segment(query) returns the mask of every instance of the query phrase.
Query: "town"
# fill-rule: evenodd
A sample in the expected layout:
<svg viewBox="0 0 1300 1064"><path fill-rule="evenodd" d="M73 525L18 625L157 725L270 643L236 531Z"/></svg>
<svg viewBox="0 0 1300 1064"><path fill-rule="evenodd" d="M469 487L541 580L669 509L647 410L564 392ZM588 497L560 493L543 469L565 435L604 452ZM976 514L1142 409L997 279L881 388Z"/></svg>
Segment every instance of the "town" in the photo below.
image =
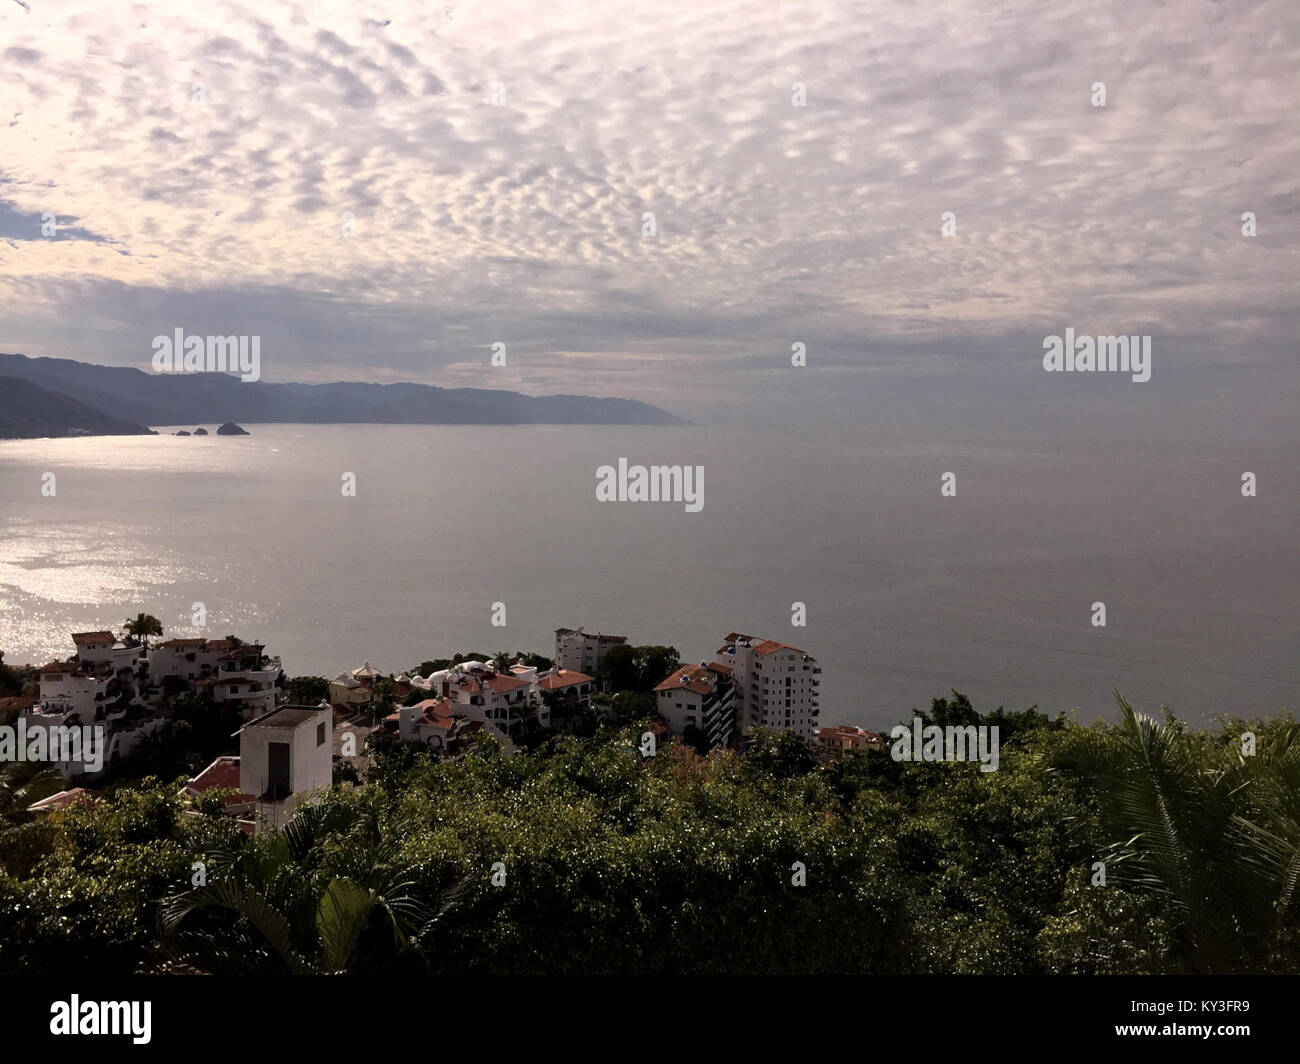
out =
<svg viewBox="0 0 1300 1064"><path fill-rule="evenodd" d="M759 728L792 734L824 761L884 747L884 736L852 726L819 727L821 667L805 650L779 641L731 631L707 659L683 663L675 647L632 645L626 636L556 628L553 659L532 653L430 660L399 674L385 674L367 661L332 678L286 676L279 658L267 656L264 644L234 637L149 639L163 634L158 619L144 613L126 623L120 636L108 630L72 634L73 656L31 670L27 693L0 700L0 724L6 712L30 734L93 727L100 739L94 760L71 744L53 745L49 768L74 785L35 802L30 811L45 812L96 799L96 786L152 772L154 757L180 723L223 749L185 783L183 794L196 801L211 793L248 832L284 827L304 801L314 801L338 781L358 782L376 747L400 742L436 757L454 756L484 741L495 742L508 754L558 735L594 735L600 726L644 723L656 742L684 742L703 755L722 749L744 750Z"/></svg>

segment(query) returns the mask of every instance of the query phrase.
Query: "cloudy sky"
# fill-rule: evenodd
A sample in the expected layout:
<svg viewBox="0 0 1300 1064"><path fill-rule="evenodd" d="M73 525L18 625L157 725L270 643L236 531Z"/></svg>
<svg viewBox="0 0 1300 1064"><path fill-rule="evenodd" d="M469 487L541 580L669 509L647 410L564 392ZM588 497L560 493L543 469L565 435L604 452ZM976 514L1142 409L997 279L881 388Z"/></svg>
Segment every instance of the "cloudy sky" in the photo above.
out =
<svg viewBox="0 0 1300 1064"><path fill-rule="evenodd" d="M399 381L627 396L718 421L810 416L998 425L1116 420L1224 435L1243 423L1283 435L1295 431L1300 157L1300 11L1294 2L835 2L714 3L709 0L443 3L224 2L137 5L65 0L0 0L0 350L147 367L152 336L173 331L260 334L263 379ZM1065 330L1153 336L1153 380L1068 380L1042 372L1042 339ZM507 343L507 367L489 364L492 342ZM807 368L789 365L793 342L807 345ZM1242 236L1244 211L1256 214L1257 236ZM58 220L53 238L41 236L45 211ZM955 214L956 234L941 233L944 211Z"/></svg>

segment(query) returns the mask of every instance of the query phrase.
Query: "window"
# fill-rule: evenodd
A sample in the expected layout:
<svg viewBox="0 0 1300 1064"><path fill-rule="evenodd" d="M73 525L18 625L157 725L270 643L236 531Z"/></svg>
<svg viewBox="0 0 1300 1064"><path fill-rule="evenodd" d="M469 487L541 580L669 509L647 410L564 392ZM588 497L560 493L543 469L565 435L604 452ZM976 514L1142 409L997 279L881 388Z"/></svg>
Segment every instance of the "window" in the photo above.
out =
<svg viewBox="0 0 1300 1064"><path fill-rule="evenodd" d="M326 724L322 722L317 725L316 738L316 745L319 747L325 743Z"/></svg>

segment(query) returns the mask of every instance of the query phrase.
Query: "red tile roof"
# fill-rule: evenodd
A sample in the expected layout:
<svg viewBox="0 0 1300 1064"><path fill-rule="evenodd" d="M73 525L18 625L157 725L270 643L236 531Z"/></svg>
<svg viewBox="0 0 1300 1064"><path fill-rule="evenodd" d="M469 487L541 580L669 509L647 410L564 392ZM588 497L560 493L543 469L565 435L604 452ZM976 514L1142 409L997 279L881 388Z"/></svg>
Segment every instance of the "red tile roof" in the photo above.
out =
<svg viewBox="0 0 1300 1064"><path fill-rule="evenodd" d="M558 670L541 679L538 685L543 690L554 690L586 683L594 683L594 678L580 672L572 670Z"/></svg>
<svg viewBox="0 0 1300 1064"><path fill-rule="evenodd" d="M438 727L446 728L451 726L454 717L459 715L455 713L456 703L449 699L443 698L434 698L415 703L412 707L420 712L423 722Z"/></svg>
<svg viewBox="0 0 1300 1064"><path fill-rule="evenodd" d="M783 649L794 651L798 653L804 653L800 649L789 644L772 640L763 640L754 647L756 653L764 656Z"/></svg>
<svg viewBox="0 0 1300 1064"><path fill-rule="evenodd" d="M100 631L96 632L72 633L71 637L75 645L79 646L105 642L112 644L116 642L116 638L111 631Z"/></svg>
<svg viewBox="0 0 1300 1064"><path fill-rule="evenodd" d="M820 729L818 733L819 739L826 741L835 741L847 738L860 738L869 743L878 742L883 742L884 736L878 733L847 725L839 725Z"/></svg>
<svg viewBox="0 0 1300 1064"><path fill-rule="evenodd" d="M240 758L236 756L220 756L195 777L187 781L186 790L197 796L213 788L232 788L239 793L226 796L223 802L228 805L246 804L255 800L253 796L238 791Z"/></svg>
<svg viewBox="0 0 1300 1064"><path fill-rule="evenodd" d="M654 688L655 692L669 690L686 689L702 695L710 695L714 689L709 667L685 664Z"/></svg>
<svg viewBox="0 0 1300 1064"><path fill-rule="evenodd" d="M485 680L493 693L502 694L509 693L521 688L529 686L528 681L522 680L516 677L494 674Z"/></svg>
<svg viewBox="0 0 1300 1064"><path fill-rule="evenodd" d="M77 663L57 662L52 662L47 665L40 667L36 672L43 673L76 673L80 667Z"/></svg>
<svg viewBox="0 0 1300 1064"><path fill-rule="evenodd" d="M727 651L740 641L747 641L757 654L764 656L780 649L788 649L801 654L806 653L799 648L776 640L759 639L746 634L733 632L726 635L724 645L718 649L717 653L723 653Z"/></svg>

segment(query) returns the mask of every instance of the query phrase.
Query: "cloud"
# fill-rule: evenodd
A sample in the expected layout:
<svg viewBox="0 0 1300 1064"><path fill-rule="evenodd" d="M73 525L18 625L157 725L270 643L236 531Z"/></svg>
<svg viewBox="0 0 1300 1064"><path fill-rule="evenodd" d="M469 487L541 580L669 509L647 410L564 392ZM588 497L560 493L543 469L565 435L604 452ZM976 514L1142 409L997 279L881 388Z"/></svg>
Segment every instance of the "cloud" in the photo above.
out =
<svg viewBox="0 0 1300 1064"><path fill-rule="evenodd" d="M86 236L49 243L0 246L0 293L44 306L0 321L0 344L42 353L132 361L147 324L129 315L145 299L197 316L230 315L218 331L250 332L263 320L285 335L279 380L372 368L437 383L447 374L470 379L476 351L499 339L517 351L522 385L579 392L596 377L615 394L727 404L777 402L775 368L799 339L812 353L803 385L824 400L867 395L884 374L924 380L955 372L976 390L986 374L1019 374L1045 335L1071 325L1081 332L1152 332L1168 360L1271 368L1294 353L1298 156L1295 116L1300 23L1289 0L1267 0L1240 11L1191 0L1150 8L1117 2L898 5L685 3L390 5L375 19L340 3L306 1L277 9L222 2L140 18L129 9L85 2L2 16L13 83L0 98L0 169L11 219L74 217ZM72 298L103 308L94 346L76 324ZM1241 212L1256 212L1258 237L1241 236ZM956 235L940 235L942 212L954 212ZM1106 83L1106 107L1092 106L1093 83ZM795 83L804 86L806 106L791 105ZM485 371L479 386L510 386Z"/></svg>

